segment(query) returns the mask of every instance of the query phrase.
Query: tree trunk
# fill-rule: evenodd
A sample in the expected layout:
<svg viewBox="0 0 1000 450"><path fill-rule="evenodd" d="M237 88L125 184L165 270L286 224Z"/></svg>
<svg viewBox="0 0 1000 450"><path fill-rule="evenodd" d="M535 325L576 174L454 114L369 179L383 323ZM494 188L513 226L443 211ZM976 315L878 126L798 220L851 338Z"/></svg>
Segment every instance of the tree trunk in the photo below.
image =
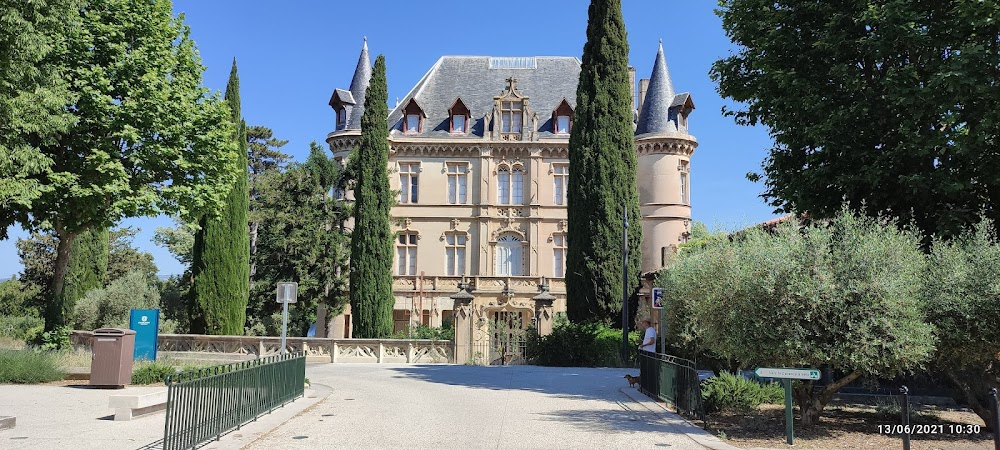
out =
<svg viewBox="0 0 1000 450"><path fill-rule="evenodd" d="M54 267L54 273L51 286L51 295L46 306L45 322L44 331L51 331L67 324L67 316L72 312L66 310L65 299L63 294L67 272L70 260L73 242L80 232L69 233L57 226L55 232L58 242L56 259Z"/></svg>
<svg viewBox="0 0 1000 450"><path fill-rule="evenodd" d="M980 402L979 397L972 386L967 382L963 381L953 370L945 370L945 374L955 387L959 389L962 394L963 399L967 402L970 408L983 420L987 430L992 431L992 413L990 408ZM981 395L987 391L985 387L982 389ZM987 383L978 383L985 386Z"/></svg>
<svg viewBox="0 0 1000 450"><path fill-rule="evenodd" d="M842 378L824 387L817 396L813 396L812 382L808 383L799 383L793 390L793 395L799 407L801 416L800 423L803 427L811 427L817 424L826 405L831 401L833 396L843 387L860 377L861 371L855 370Z"/></svg>

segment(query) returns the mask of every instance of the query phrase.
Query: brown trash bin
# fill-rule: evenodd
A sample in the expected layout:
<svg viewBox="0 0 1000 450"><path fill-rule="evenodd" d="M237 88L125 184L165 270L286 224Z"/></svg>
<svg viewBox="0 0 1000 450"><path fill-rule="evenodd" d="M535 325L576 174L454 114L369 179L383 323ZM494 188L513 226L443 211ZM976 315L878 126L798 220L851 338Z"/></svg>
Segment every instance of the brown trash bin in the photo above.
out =
<svg viewBox="0 0 1000 450"><path fill-rule="evenodd" d="M131 382L135 336L136 332L129 329L104 328L93 331L92 350L92 361L89 385L94 386L116 388L122 388Z"/></svg>

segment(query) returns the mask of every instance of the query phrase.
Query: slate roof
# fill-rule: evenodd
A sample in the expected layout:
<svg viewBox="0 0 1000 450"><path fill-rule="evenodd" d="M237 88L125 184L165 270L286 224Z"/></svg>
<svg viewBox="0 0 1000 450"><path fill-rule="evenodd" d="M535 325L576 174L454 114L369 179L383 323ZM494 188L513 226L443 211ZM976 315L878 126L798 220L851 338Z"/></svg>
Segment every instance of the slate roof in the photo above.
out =
<svg viewBox="0 0 1000 450"><path fill-rule="evenodd" d="M366 91L370 81L372 70L366 37L363 46L353 77L349 90L335 89L329 102L331 106L335 106L338 100L345 105L346 110L349 115L346 125L344 129L355 130L360 130L361 126L361 118L363 114Z"/></svg>
<svg viewBox="0 0 1000 450"><path fill-rule="evenodd" d="M674 88L667 68L661 40L657 54L650 80L636 126L636 135L651 133L664 133L676 130L671 119L670 110L675 101L682 101L686 100L675 98Z"/></svg>
<svg viewBox="0 0 1000 450"><path fill-rule="evenodd" d="M518 93L529 98L529 108L539 114L539 138L552 137L552 111L565 99L575 108L575 97L581 62L576 57L532 57L500 58L484 56L442 56L390 113L388 121L393 134L401 133L403 109L410 99L414 98L427 116L420 136L431 137L455 137L449 133L448 110L459 97L471 111L469 138L483 136L484 116L492 111L495 96L501 95L507 85L506 78L516 78Z"/></svg>

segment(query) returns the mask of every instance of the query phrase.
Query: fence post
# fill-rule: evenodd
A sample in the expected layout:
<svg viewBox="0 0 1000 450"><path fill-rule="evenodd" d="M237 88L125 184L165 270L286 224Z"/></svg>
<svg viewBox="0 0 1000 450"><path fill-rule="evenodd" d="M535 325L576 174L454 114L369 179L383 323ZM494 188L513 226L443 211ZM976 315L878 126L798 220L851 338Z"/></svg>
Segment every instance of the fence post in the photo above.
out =
<svg viewBox="0 0 1000 450"><path fill-rule="evenodd" d="M901 408L901 420L902 426L903 450L910 450L910 422L909 399L909 394L908 389L904 384L900 389L902 399Z"/></svg>
<svg viewBox="0 0 1000 450"><path fill-rule="evenodd" d="M989 393L990 399L991 421L992 432L995 448L995 449L1000 450L1000 415L998 415L998 391L995 387L990 389Z"/></svg>

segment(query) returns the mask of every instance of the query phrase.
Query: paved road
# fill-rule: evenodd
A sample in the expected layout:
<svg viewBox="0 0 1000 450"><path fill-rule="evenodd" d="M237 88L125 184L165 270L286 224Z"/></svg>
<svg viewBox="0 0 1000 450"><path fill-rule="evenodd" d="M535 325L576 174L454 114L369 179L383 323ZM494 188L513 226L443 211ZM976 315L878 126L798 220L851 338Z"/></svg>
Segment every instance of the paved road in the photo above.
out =
<svg viewBox="0 0 1000 450"><path fill-rule="evenodd" d="M325 400L282 425L246 448L251 449L307 449L323 448L366 449L699 449L704 448L665 420L662 411L652 411L619 391L628 384L622 377L627 371L620 369L551 368L528 366L494 367L423 365L326 364L308 367L307 375L313 383L321 383L333 388L333 393Z"/></svg>

